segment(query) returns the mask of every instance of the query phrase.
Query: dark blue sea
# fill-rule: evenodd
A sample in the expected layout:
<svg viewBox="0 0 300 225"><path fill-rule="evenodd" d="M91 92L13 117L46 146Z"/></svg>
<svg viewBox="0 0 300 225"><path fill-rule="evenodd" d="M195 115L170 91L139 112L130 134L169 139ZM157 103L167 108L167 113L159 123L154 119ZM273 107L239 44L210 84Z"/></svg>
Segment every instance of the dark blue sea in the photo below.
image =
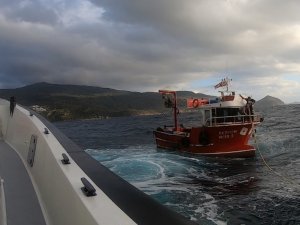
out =
<svg viewBox="0 0 300 225"><path fill-rule="evenodd" d="M59 129L101 163L132 184L168 207L201 224L289 224L300 225L300 105L285 105L271 108L262 112L265 119L256 132L257 145L267 164L271 167L273 172L265 165L257 151L256 158L246 159L235 159L211 158L156 149L152 131L160 126L171 124L170 114L115 118L104 120L93 120L62 122L54 123ZM182 124L194 123L200 120L197 113L184 113L180 115ZM251 144L255 145L253 139Z"/></svg>

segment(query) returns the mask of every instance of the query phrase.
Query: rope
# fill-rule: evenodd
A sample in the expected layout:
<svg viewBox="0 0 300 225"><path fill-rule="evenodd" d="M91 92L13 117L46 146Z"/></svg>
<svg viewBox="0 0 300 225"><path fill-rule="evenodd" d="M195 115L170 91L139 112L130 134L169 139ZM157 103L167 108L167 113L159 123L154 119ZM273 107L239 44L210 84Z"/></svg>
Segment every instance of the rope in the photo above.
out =
<svg viewBox="0 0 300 225"><path fill-rule="evenodd" d="M255 135L253 135L254 137L255 142L256 146L256 150L257 149L261 159L262 159L263 162L266 167L272 172L282 179L282 180L294 185L296 185L300 187L300 185L292 180L290 178L283 175L277 172L272 168L269 165L266 161L261 152L257 143L257 140Z"/></svg>
<svg viewBox="0 0 300 225"><path fill-rule="evenodd" d="M268 164L264 158L260 150L258 145L257 140L255 133L253 117L252 118L253 114L252 113L248 113L250 114L249 116L252 127L252 135L254 139L256 147L260 156L265 166L272 172L276 175L281 178L281 180L288 184L293 186L296 189L300 191L300 184L299 184L288 177L281 174L272 169ZM246 108L248 109L248 112L252 112L250 110L250 105L248 104L246 104Z"/></svg>
<svg viewBox="0 0 300 225"><path fill-rule="evenodd" d="M281 174L277 172L269 166L269 165L266 161L261 152L259 148L258 143L254 130L254 124L252 120L252 117L250 116L251 119L250 120L252 124L252 128L253 136L255 142L256 148L257 149L261 159L266 167L272 172L276 175L281 178L281 180L292 185L294 185L292 186L298 190L300 190L300 184L299 184L288 177Z"/></svg>

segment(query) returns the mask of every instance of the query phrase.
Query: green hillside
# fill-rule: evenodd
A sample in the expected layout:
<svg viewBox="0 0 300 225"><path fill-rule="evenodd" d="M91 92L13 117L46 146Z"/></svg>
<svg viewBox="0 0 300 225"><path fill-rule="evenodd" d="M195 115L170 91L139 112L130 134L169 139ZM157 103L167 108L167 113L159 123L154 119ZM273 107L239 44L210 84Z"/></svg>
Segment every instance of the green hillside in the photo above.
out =
<svg viewBox="0 0 300 225"><path fill-rule="evenodd" d="M2 98L9 99L11 95L16 97L18 103L29 107L36 106L38 111L51 121L66 120L82 119L103 118L121 116L140 115L161 113L165 110L160 93L148 92L143 93L126 91L98 87L75 85L64 85L44 83L37 83L20 88L12 89L4 89L0 90L0 97ZM183 91L183 92L177 91L179 106L184 107L187 97L206 97L206 95ZM41 110L45 108L45 112Z"/></svg>

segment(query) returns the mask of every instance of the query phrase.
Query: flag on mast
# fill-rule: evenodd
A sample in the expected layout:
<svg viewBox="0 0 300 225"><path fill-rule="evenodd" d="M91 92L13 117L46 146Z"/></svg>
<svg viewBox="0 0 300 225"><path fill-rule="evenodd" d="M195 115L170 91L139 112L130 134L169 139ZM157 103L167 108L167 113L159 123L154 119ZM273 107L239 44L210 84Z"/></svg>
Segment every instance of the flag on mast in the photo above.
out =
<svg viewBox="0 0 300 225"><path fill-rule="evenodd" d="M228 79L224 79L226 78L222 79L222 81L213 87L215 87L215 89L222 87L227 86L228 86Z"/></svg>

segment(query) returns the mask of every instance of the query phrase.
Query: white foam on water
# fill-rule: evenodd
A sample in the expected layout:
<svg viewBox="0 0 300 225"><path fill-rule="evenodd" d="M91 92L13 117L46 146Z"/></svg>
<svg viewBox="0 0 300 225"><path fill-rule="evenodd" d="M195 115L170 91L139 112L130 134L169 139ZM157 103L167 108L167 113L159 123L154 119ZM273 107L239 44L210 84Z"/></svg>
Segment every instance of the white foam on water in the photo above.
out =
<svg viewBox="0 0 300 225"><path fill-rule="evenodd" d="M227 223L219 218L221 213L219 213L220 210L217 203L218 203L216 199L212 196L208 194L204 193L203 194L203 198L201 205L197 206L198 207L194 210L195 214L193 216L194 220L199 220L199 218L205 218L210 221L217 225L227 225ZM190 205L191 208L194 205Z"/></svg>
<svg viewBox="0 0 300 225"><path fill-rule="evenodd" d="M274 223L283 223L290 219L299 219L295 209L300 201L299 190L275 175L265 167L257 152L256 159L251 160L237 159L213 159L190 154L157 149L152 135L153 117L141 118L132 118L118 119L118 129L111 125L111 121L102 121L101 126L95 127L95 123L87 125L93 129L95 139L99 139L98 130L103 131L103 125L106 130L105 137L112 140L103 141L91 140L94 145L102 146L100 150L87 150L93 157L116 173L123 176L134 185L158 200L201 224L212 225L212 224L223 225L228 221L240 221L240 224L256 223L256 215L271 224L274 219ZM264 122L256 128L256 135L259 148L265 159L272 168L292 180L300 183L299 164L300 126L299 119L300 113L299 106L290 109L286 106L285 108L274 108L266 113ZM272 218L268 218L274 211L274 207L278 209L276 213L289 214ZM84 144L84 135L80 134L78 138ZM77 129L77 123L73 131L76 135ZM133 177L136 169L137 177ZM255 145L253 138L250 143ZM86 147L91 143L85 143ZM126 173L127 168L130 174Z"/></svg>

